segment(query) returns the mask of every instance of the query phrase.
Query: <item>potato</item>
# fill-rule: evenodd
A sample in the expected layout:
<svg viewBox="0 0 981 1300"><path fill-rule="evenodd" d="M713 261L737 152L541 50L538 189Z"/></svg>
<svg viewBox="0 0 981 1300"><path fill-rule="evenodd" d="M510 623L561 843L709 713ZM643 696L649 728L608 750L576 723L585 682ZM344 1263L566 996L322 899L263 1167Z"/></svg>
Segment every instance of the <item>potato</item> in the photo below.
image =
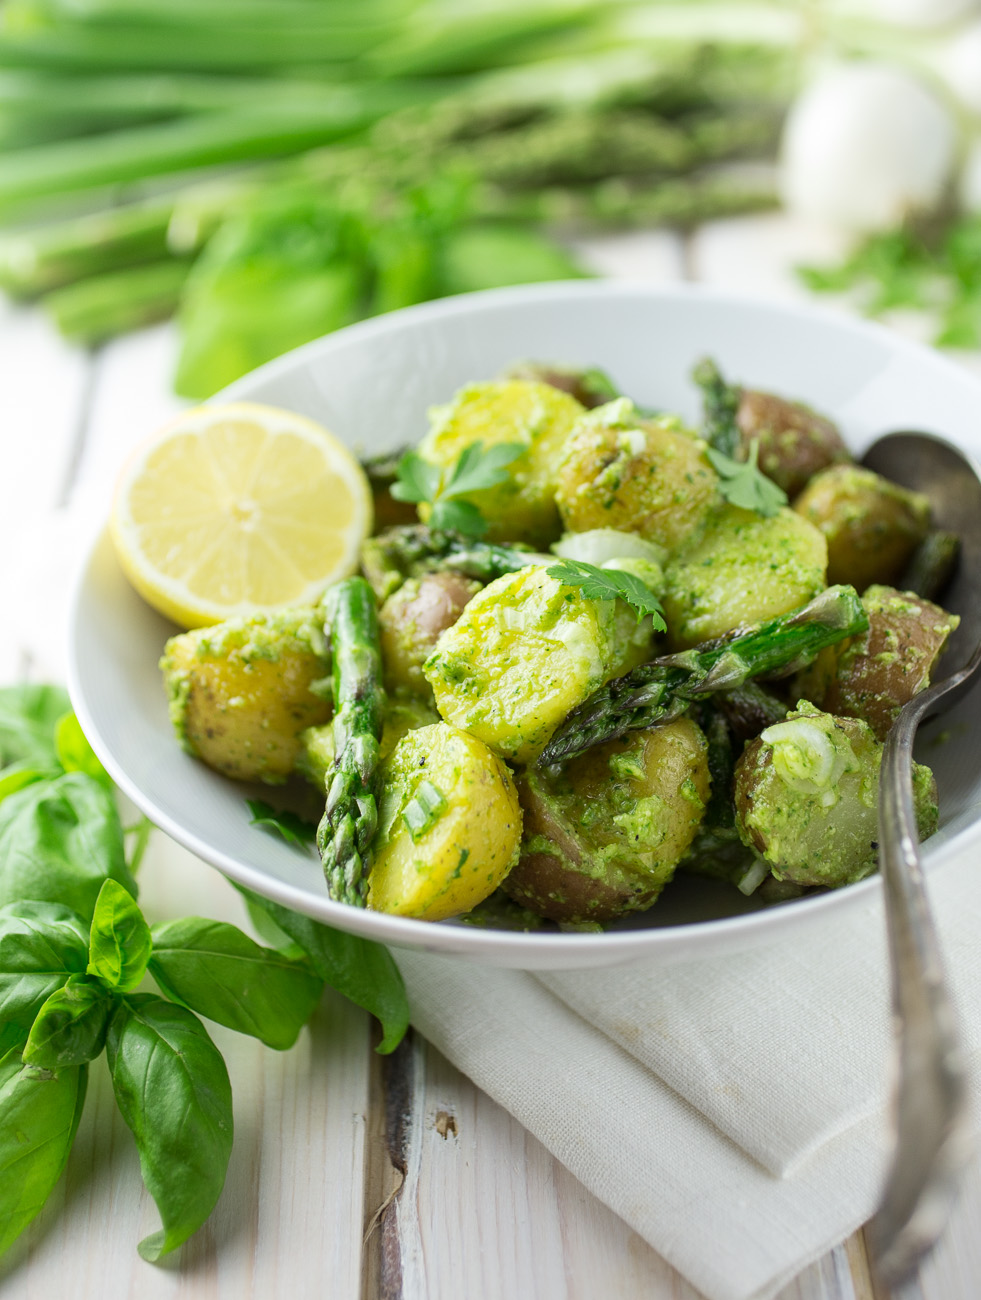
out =
<svg viewBox="0 0 981 1300"><path fill-rule="evenodd" d="M767 729L745 749L736 767L735 796L737 826L742 840L764 856L777 879L788 879L800 885L837 887L860 880L876 870L878 841L878 789L882 747L865 721L823 713L805 700L785 721ZM925 838L937 828L936 786L929 768L913 763L914 798L920 837Z"/></svg>
<svg viewBox="0 0 981 1300"><path fill-rule="evenodd" d="M930 520L929 502L923 494L909 491L869 470L854 466L839 465L823 471L814 477L794 503L793 509L820 529L828 541L828 584L850 583L861 593L872 583L892 584L898 581L917 547L926 535Z"/></svg>
<svg viewBox="0 0 981 1300"><path fill-rule="evenodd" d="M390 690L405 689L430 697L430 688L422 674L422 665L430 654L440 634L455 622L468 602L481 588L481 584L458 573L442 571L409 580L384 603L379 615L382 654L386 685Z"/></svg>
<svg viewBox="0 0 981 1300"><path fill-rule="evenodd" d="M536 758L567 714L603 683L644 659L651 645L650 620L637 621L632 611L622 601L595 601L549 577L544 566L531 566L494 580L471 600L456 623L442 634L424 668L442 718L478 737L504 758L524 763Z"/></svg>
<svg viewBox="0 0 981 1300"><path fill-rule="evenodd" d="M712 515L703 531L669 561L663 605L673 646L683 648L720 636L734 628L772 618L803 605L825 587L826 547L822 533L788 508L769 518L728 504Z"/></svg>
<svg viewBox="0 0 981 1300"><path fill-rule="evenodd" d="M921 597L875 584L865 591L861 601L869 617L869 629L864 635L824 650L816 663L798 677L795 685L811 702L836 715L860 718L869 724L878 739L883 741L904 704L929 685L932 669L960 619Z"/></svg>
<svg viewBox="0 0 981 1300"><path fill-rule="evenodd" d="M634 533L672 550L693 533L718 499L718 476L706 458L706 445L672 416L641 419L629 399L619 399L583 417L571 435L558 474L557 500L564 526L575 533L604 527Z"/></svg>
<svg viewBox="0 0 981 1300"><path fill-rule="evenodd" d="M184 748L216 770L235 779L281 783L292 773L301 749L299 735L305 728L326 722L332 716L329 692L320 693L318 685L330 672L321 609L304 608L227 621L214 627L194 630L169 639L160 663L168 693L171 720Z"/></svg>
<svg viewBox="0 0 981 1300"><path fill-rule="evenodd" d="M759 468L792 498L802 490L813 475L834 463L851 461L851 457L834 424L802 403L790 401L768 393L742 388L736 416L744 455L748 453L751 441L759 441Z"/></svg>
<svg viewBox="0 0 981 1300"><path fill-rule="evenodd" d="M504 891L519 903L552 920L572 922L607 921L627 912L650 908L692 842L710 794L706 738L687 716L668 725L599 746L569 763L554 780L531 768L518 776L518 788L524 815L524 832L519 861L504 883Z"/></svg>
<svg viewBox="0 0 981 1300"><path fill-rule="evenodd" d="M593 367L580 368L551 363L525 361L509 366L502 378L546 383L571 395L586 409L593 409L621 396L609 376L603 371Z"/></svg>
<svg viewBox="0 0 981 1300"><path fill-rule="evenodd" d="M440 720L434 710L414 696L388 696L378 753L383 761L409 731L436 723ZM332 722L304 729L299 738L301 748L296 762L296 773L324 792L328 775L333 769L335 755Z"/></svg>
<svg viewBox="0 0 981 1300"><path fill-rule="evenodd" d="M523 819L509 769L481 741L443 722L405 734L380 769L379 824L368 882L367 906L375 910L434 921L468 911L491 894L501 883L516 859Z"/></svg>
<svg viewBox="0 0 981 1300"><path fill-rule="evenodd" d="M569 432L585 410L572 396L544 383L511 380L467 386L448 405L431 410L431 428L417 449L423 458L450 470L464 449L479 440L486 447L502 443L522 443L528 449L508 467L508 479L494 487L482 489L466 497L481 509L489 524L488 541L523 541L542 546L557 538L561 530L555 500L556 472ZM428 509L421 505L419 513L424 522L428 517Z"/></svg>

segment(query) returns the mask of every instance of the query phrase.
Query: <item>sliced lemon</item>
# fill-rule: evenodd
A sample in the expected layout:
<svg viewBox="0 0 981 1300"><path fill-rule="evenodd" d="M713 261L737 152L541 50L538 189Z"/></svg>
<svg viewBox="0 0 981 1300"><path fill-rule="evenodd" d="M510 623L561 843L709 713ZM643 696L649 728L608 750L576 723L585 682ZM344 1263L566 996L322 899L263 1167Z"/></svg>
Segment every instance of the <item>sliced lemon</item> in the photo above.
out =
<svg viewBox="0 0 981 1300"><path fill-rule="evenodd" d="M329 584L351 574L357 568L359 547L372 526L372 497L367 479L356 459L340 441L314 421L293 413L252 402L189 409L140 446L126 465L117 484L110 521L111 532L123 571L147 602L185 628L209 625L231 617L315 602Z"/></svg>

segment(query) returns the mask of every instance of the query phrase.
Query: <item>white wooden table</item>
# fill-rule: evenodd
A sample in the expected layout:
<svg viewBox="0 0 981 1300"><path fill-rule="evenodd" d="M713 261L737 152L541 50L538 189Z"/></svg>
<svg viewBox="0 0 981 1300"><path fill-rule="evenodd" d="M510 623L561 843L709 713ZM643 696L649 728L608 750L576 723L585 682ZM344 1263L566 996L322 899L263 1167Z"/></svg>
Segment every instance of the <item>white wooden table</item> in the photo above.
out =
<svg viewBox="0 0 981 1300"><path fill-rule="evenodd" d="M375 1055L369 1018L330 993L296 1048L282 1055L214 1026L214 1035L228 1062L234 1092L236 1136L225 1192L205 1229L161 1268L142 1263L135 1243L157 1226L154 1206L142 1188L135 1148L115 1108L104 1064L94 1069L84 1116L65 1177L40 1218L0 1262L0 1289L4 1296L155 1300L269 1297L415 1300L697 1300L697 1293L506 1114L418 1037L410 1037L391 1059ZM76 557L56 540L67 536L64 509L99 516L126 449L180 406L168 391L175 343L167 326L122 339L91 355L68 348L34 312L0 306L0 414L4 457L0 491L0 610L17 603L28 631L21 637L5 626L0 637L0 681L63 677L64 590ZM693 279L781 298L804 296L790 269L796 262L833 255L834 239L776 216L713 223L686 240L667 234L633 236L584 248L599 272L658 282ZM943 1243L925 1267L908 1300L976 1300L981 1293L981 1161L972 1169ZM168 872L155 870L152 847L141 871L142 903L151 920L193 912L246 924L239 897L219 875L188 855L168 853ZM782 1293L781 1300L885 1300L870 1278L862 1235L858 1234L809 1269ZM44 581L20 582L20 559L45 543ZM981 357L963 359L981 370Z"/></svg>

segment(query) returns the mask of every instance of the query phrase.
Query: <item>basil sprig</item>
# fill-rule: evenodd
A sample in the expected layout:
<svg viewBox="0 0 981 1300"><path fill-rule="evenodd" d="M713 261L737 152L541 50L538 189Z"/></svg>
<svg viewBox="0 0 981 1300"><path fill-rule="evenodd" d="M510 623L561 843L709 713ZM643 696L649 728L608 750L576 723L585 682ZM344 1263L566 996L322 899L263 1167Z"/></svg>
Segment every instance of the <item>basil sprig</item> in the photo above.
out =
<svg viewBox="0 0 981 1300"><path fill-rule="evenodd" d="M185 1242L209 1217L224 1184L233 1136L232 1094L226 1066L200 1015L279 1049L290 1048L319 1002L325 982L378 1017L384 1030L380 1051L392 1051L406 1031L408 1014L404 985L387 950L248 895L249 910L274 943L265 948L231 925L190 916L150 928L138 904L135 871L142 844L138 833L129 860L111 782L56 687L28 686L0 690L0 1254L40 1211L66 1165L84 1102L87 1064L106 1051L117 1104L136 1141L143 1178L161 1213L162 1228L138 1245L142 1257L153 1263ZM160 995L142 991L147 976L155 981Z"/></svg>

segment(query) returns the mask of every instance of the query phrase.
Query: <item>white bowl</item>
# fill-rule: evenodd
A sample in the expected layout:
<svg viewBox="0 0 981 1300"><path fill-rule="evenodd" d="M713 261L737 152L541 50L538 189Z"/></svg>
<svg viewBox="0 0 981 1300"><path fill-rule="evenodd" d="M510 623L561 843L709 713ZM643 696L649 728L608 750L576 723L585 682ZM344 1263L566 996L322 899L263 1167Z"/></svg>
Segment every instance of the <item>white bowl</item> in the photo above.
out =
<svg viewBox="0 0 981 1300"><path fill-rule="evenodd" d="M695 287L650 288L592 281L501 290L428 304L364 323L311 343L237 382L222 397L255 400L288 408L319 420L361 452L380 452L421 437L427 410L467 382L491 378L512 361L529 358L601 366L638 402L698 419L699 397L688 376L696 359L711 354L732 379L807 401L836 420L856 453L882 432L902 428L937 432L981 456L981 384L941 357L871 324L810 308L767 304ZM604 934L518 933L399 918L334 903L327 897L318 860L250 826L243 786L224 779L181 751L172 734L156 660L172 627L142 602L122 575L106 535L88 556L74 599L70 657L70 692L84 730L115 781L160 828L236 882L332 926L381 941L517 968L572 968L696 956L768 942L839 911L872 901L880 889L879 879L762 910L730 888L690 877L675 882L650 912ZM937 774L941 797L941 831L926 847L933 864L981 833L981 779L972 740L981 728L981 692L975 692L958 713L948 741L924 754Z"/></svg>

